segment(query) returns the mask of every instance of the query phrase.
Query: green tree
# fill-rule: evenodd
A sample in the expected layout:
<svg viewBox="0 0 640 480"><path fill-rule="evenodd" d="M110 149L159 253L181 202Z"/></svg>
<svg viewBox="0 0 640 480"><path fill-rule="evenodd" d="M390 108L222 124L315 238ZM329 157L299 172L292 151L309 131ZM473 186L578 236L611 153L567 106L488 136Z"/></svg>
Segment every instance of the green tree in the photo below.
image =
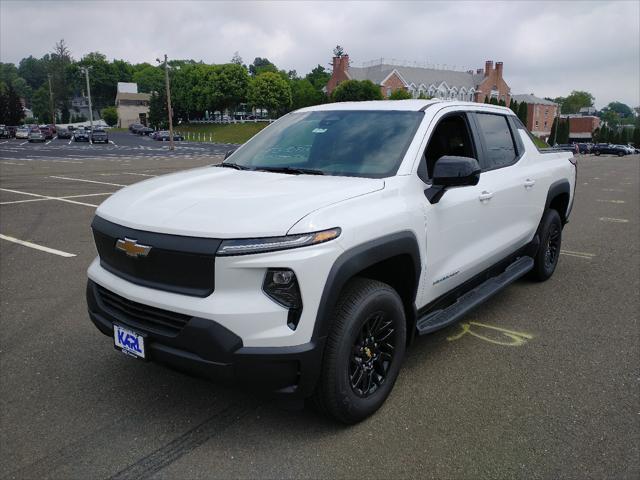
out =
<svg viewBox="0 0 640 480"><path fill-rule="evenodd" d="M32 103L32 110L35 117L42 123L51 123L49 96L49 90L47 85L43 85L35 91L33 96Z"/></svg>
<svg viewBox="0 0 640 480"><path fill-rule="evenodd" d="M332 93L332 100L335 102L356 101L379 100L383 98L379 87L369 80L364 80L360 81L356 80L348 80L339 84Z"/></svg>
<svg viewBox="0 0 640 480"><path fill-rule="evenodd" d="M133 77L134 69L132 65L124 60L113 60L111 64L111 68L114 76L117 82L133 82Z"/></svg>
<svg viewBox="0 0 640 480"><path fill-rule="evenodd" d="M248 92L248 99L250 104L257 108L266 108L271 116L278 116L287 110L291 105L292 101L291 88L287 81L275 72L266 72L258 75L250 82Z"/></svg>
<svg viewBox="0 0 640 480"><path fill-rule="evenodd" d="M311 82L307 78L303 79L299 79L291 81L292 105L293 110L322 103L324 100L324 95L316 90Z"/></svg>
<svg viewBox="0 0 640 480"><path fill-rule="evenodd" d="M216 65L213 89L214 89L215 105L221 112L227 109L235 111L235 107L242 102L247 96L247 91L249 83L249 77L246 69L237 64L231 63L230 64Z"/></svg>
<svg viewBox="0 0 640 480"><path fill-rule="evenodd" d="M633 131L632 138L631 140L635 147L636 148L640 148L640 127L636 126Z"/></svg>
<svg viewBox="0 0 640 480"><path fill-rule="evenodd" d="M45 57L38 59L32 56L24 58L19 62L18 71L19 76L25 79L25 80L32 90L36 90L47 81L48 61Z"/></svg>
<svg viewBox="0 0 640 480"><path fill-rule="evenodd" d="M413 98L410 92L409 92L405 89L401 88L393 91L389 97L390 100L396 100L411 99Z"/></svg>
<svg viewBox="0 0 640 480"><path fill-rule="evenodd" d="M161 129L166 127L168 123L168 114L165 89L160 89L160 92L152 91L149 103L149 113L148 115L149 123L152 127Z"/></svg>
<svg viewBox="0 0 640 480"><path fill-rule="evenodd" d="M256 57L251 65L249 65L249 72L252 77L255 77L263 73L270 72L275 73L279 72L276 66L266 58Z"/></svg>
<svg viewBox="0 0 640 480"><path fill-rule="evenodd" d="M523 102L519 104L518 109L517 115L521 122L525 125L527 125L528 108L527 103L523 101Z"/></svg>
<svg viewBox="0 0 640 480"><path fill-rule="evenodd" d="M76 91L86 91L86 82L84 74L81 73L80 68L89 68L90 87L92 100L95 109L99 111L100 109L114 104L117 90L118 73L108 61L104 54L97 52L91 52L85 56L72 67L74 74Z"/></svg>
<svg viewBox="0 0 640 480"><path fill-rule="evenodd" d="M339 45L338 45L334 48L333 53L334 57L342 57L346 55L346 54L343 48Z"/></svg>
<svg viewBox="0 0 640 480"><path fill-rule="evenodd" d="M110 126L116 126L118 119L117 108L114 106L110 106L103 109L101 113L103 120Z"/></svg>
<svg viewBox="0 0 640 480"><path fill-rule="evenodd" d="M491 103L489 101L489 97L487 96L486 95L483 103L487 104Z"/></svg>
<svg viewBox="0 0 640 480"><path fill-rule="evenodd" d="M512 98L511 98L510 102L509 107L513 112L517 114L518 106L518 102Z"/></svg>
<svg viewBox="0 0 640 480"><path fill-rule="evenodd" d="M552 124L549 137L548 142L551 146L558 142L557 141L556 128L557 130L557 117L553 120Z"/></svg>
<svg viewBox="0 0 640 480"><path fill-rule="evenodd" d="M322 91L327 84L332 75L322 66L318 64L318 65L310 71L305 77L314 87L318 91Z"/></svg>
<svg viewBox="0 0 640 480"><path fill-rule="evenodd" d="M619 117L623 118L628 117L633 115L633 110L627 105L617 101L613 101L615 102L610 102L607 106L602 109L602 111L612 111L618 114Z"/></svg>
<svg viewBox="0 0 640 480"><path fill-rule="evenodd" d="M498 105L501 106L506 106L506 102L502 99L501 98L498 102Z"/></svg>
<svg viewBox="0 0 640 480"><path fill-rule="evenodd" d="M620 125L620 118L618 113L612 110L607 110L602 112L601 111L600 119L608 126L613 128Z"/></svg>
<svg viewBox="0 0 640 480"><path fill-rule="evenodd" d="M137 83L139 92L144 93L150 93L154 91L158 91L165 86L165 77L164 70L160 67L151 65L147 63L143 63L133 67L134 71L132 77L133 82Z"/></svg>
<svg viewBox="0 0 640 480"><path fill-rule="evenodd" d="M581 107L592 107L595 99L591 93L584 91L577 91L573 90L570 95L565 98L561 97L556 98L557 103L562 103L561 109L561 113L565 114L578 113Z"/></svg>
<svg viewBox="0 0 640 480"><path fill-rule="evenodd" d="M6 121L0 122L9 125L19 125L25 116L23 107L18 92L14 89L12 85L9 85L6 90Z"/></svg>
<svg viewBox="0 0 640 480"><path fill-rule="evenodd" d="M558 129L557 139L557 143L564 144L568 143L570 130L569 123L569 119L561 119Z"/></svg>

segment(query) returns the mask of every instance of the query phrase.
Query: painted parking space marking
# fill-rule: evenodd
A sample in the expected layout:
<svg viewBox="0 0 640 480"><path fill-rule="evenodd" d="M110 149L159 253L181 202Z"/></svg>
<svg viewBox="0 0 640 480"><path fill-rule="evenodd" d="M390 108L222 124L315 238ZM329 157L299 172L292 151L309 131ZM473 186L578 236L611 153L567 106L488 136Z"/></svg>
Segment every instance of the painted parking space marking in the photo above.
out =
<svg viewBox="0 0 640 480"><path fill-rule="evenodd" d="M0 188L0 191L6 191L6 192L19 194L41 198L59 201L74 204L96 208L99 206L97 205L91 204L77 201L65 198L58 197L54 197L50 196L15 190L10 189Z"/></svg>
<svg viewBox="0 0 640 480"><path fill-rule="evenodd" d="M0 238L7 241L21 245L34 249L42 251L56 255L68 258L77 256L74 254L51 248L40 245L30 242L18 239L17 238L1 234L0 233Z"/></svg>
<svg viewBox="0 0 640 480"><path fill-rule="evenodd" d="M43 198L39 198L24 200L20 200L0 202L0 205L5 205L26 203L35 202L57 200L61 200L87 197L111 195L116 192L107 192L105 193L98 193L86 194L74 195L59 197Z"/></svg>
<svg viewBox="0 0 640 480"><path fill-rule="evenodd" d="M600 217L599 220L601 221L615 223L628 223L629 221L630 220L624 219L615 218L607 217Z"/></svg>
<svg viewBox="0 0 640 480"><path fill-rule="evenodd" d="M478 322L472 321L460 323L461 332L453 336L447 337L447 341L456 341L468 334L482 340L496 345L513 347L516 346L521 346L534 338L532 334L524 332L520 332ZM502 337L506 337L510 340L506 340Z"/></svg>
<svg viewBox="0 0 640 480"><path fill-rule="evenodd" d="M569 256L580 258L591 260L595 257L595 254L585 252L581 252L566 250L561 250L559 254Z"/></svg>
<svg viewBox="0 0 640 480"><path fill-rule="evenodd" d="M126 172L122 172L122 174L127 175L131 175L149 177L154 177L157 175L146 174L140 173Z"/></svg>
<svg viewBox="0 0 640 480"><path fill-rule="evenodd" d="M74 181L90 183L108 185L112 186L125 187L129 185L127 185L104 182L92 180L85 179L81 179L69 177L55 176L49 176L49 178L61 179L63 180Z"/></svg>
<svg viewBox="0 0 640 480"><path fill-rule="evenodd" d="M623 200L611 200L597 199L597 201L603 203L622 204L627 203Z"/></svg>

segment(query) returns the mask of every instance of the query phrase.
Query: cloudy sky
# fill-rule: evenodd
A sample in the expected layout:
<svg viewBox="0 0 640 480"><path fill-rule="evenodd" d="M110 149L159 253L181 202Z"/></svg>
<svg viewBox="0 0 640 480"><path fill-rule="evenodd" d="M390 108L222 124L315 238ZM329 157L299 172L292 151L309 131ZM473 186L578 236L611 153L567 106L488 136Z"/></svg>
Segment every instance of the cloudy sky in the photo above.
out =
<svg viewBox="0 0 640 480"><path fill-rule="evenodd" d="M211 63L227 62L237 50L248 64L257 56L268 58L280 68L304 74L319 63L328 66L334 45L342 44L354 64L382 57L470 68L484 67L484 60L503 61L506 80L514 93L534 93L539 96L561 96L575 89L593 92L598 108L616 99L635 107L640 104L640 4L637 0L590 2L567 1L453 2L318 2L114 1L64 1L48 2L0 0L0 62L16 62L28 55L40 56L49 51L57 40L64 38L76 59L91 51L99 51L111 58L121 58L133 62L151 62L165 52L172 58L191 58Z"/></svg>

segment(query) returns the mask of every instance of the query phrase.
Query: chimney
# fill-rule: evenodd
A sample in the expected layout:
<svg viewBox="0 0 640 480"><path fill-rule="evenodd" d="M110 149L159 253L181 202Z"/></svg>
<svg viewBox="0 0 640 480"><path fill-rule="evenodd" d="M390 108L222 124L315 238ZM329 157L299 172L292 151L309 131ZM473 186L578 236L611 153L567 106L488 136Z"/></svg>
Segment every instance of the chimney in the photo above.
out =
<svg viewBox="0 0 640 480"><path fill-rule="evenodd" d="M489 60L488 59L485 63L485 68L484 75L485 77L489 76L490 73L493 68L493 61Z"/></svg>
<svg viewBox="0 0 640 480"><path fill-rule="evenodd" d="M478 68L476 71L476 74L483 74L484 70L482 68Z"/></svg>
<svg viewBox="0 0 640 480"><path fill-rule="evenodd" d="M338 73L339 72L344 74L348 69L349 61L349 55L345 55L341 57L333 57L333 73L334 75Z"/></svg>
<svg viewBox="0 0 640 480"><path fill-rule="evenodd" d="M497 77L499 79L501 79L503 74L503 62L496 62L495 68Z"/></svg>

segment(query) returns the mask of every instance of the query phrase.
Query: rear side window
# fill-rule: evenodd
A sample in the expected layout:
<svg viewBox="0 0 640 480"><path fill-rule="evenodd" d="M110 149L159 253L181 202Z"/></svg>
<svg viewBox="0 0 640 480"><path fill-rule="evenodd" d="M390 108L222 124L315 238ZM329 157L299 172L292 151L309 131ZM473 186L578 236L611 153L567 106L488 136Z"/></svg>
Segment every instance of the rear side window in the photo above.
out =
<svg viewBox="0 0 640 480"><path fill-rule="evenodd" d="M492 114L477 113L476 117L479 129L484 138L487 151L486 154L486 170L504 167L512 164L515 160L517 156L515 146L507 120L505 116Z"/></svg>

